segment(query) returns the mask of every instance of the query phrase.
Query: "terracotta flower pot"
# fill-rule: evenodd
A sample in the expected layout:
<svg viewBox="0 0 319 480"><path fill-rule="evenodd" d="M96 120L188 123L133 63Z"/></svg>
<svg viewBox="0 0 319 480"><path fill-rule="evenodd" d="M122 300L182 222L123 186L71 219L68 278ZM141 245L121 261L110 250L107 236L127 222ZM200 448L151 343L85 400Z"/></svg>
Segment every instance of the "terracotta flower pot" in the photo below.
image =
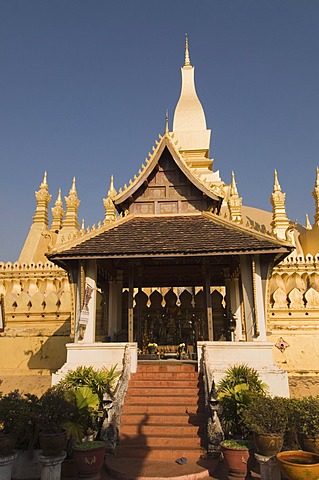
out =
<svg viewBox="0 0 319 480"><path fill-rule="evenodd" d="M102 467L104 462L105 450L105 446L104 442L86 442L87 444L91 443L95 445L95 447L86 449L82 446L78 447L74 447L74 459L78 474L78 478L81 479L82 478L96 480L100 479L100 471Z"/></svg>
<svg viewBox="0 0 319 480"><path fill-rule="evenodd" d="M277 454L277 458L279 465L281 473L289 480L317 480L319 477L319 455L310 452L306 452L301 450L295 451L287 451L281 452Z"/></svg>
<svg viewBox="0 0 319 480"><path fill-rule="evenodd" d="M283 434L272 434L254 434L254 442L258 453L265 456L273 456L280 452L283 446L284 438Z"/></svg>
<svg viewBox="0 0 319 480"><path fill-rule="evenodd" d="M225 464L228 468L229 472L229 478L233 478L244 479L248 472L248 466L251 452L248 448L238 449L225 446L221 442L221 450L223 454Z"/></svg>

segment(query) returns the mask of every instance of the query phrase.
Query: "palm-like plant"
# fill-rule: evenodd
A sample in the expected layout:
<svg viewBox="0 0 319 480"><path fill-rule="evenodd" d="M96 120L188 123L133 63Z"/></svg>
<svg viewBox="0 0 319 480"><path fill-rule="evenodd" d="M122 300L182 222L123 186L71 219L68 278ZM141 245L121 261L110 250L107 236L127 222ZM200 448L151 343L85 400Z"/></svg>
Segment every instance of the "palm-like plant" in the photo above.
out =
<svg viewBox="0 0 319 480"><path fill-rule="evenodd" d="M118 379L122 372L116 372L117 365L113 365L110 369L104 368L96 370L91 366L80 366L73 371L69 371L59 383L59 387L61 387L65 390L70 389L77 389L84 386L89 387L93 393L97 394L100 402L100 407L102 407L103 397L105 393L112 395Z"/></svg>
<svg viewBox="0 0 319 480"><path fill-rule="evenodd" d="M221 402L222 410L220 414L226 437L230 434L237 434L242 436L246 433L245 428L241 421L241 414L247 407L255 395L266 395L268 387L260 378L258 373L255 369L244 364L238 364L228 368L225 373L225 377L221 380L217 386L218 396Z"/></svg>
<svg viewBox="0 0 319 480"><path fill-rule="evenodd" d="M268 387L260 378L259 374L254 368L249 366L245 364L237 364L228 368L225 373L225 377L219 382L218 387L218 393L227 393L231 389L238 385L244 384L247 385L249 390L255 393L259 393L264 394L268 392Z"/></svg>

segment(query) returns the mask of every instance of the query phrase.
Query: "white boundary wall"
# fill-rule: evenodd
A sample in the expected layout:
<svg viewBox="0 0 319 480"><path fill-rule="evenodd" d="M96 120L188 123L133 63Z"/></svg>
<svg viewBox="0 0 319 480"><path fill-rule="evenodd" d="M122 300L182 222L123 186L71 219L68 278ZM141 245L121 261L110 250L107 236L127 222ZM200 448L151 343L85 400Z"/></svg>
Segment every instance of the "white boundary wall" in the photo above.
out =
<svg viewBox="0 0 319 480"><path fill-rule="evenodd" d="M269 386L269 393L274 396L290 397L289 391L288 376L287 372L283 370L274 362L272 350L273 350L273 343L269 342L227 342L221 341L215 342L201 341L197 342L198 362L200 362L202 355L202 347L206 347L206 357L216 386L221 379L225 375L225 371L231 366L237 364L245 364L257 370L263 382Z"/></svg>
<svg viewBox="0 0 319 480"><path fill-rule="evenodd" d="M83 343L79 342L66 344L67 352L67 362L56 373L52 375L52 386L58 383L69 370L74 370L79 366L91 366L96 369L99 369L105 367L109 369L113 366L117 364L117 370L122 370L125 347L129 345L130 349L131 365L131 373L136 372L137 366L137 343L133 342L104 343L100 342L92 343Z"/></svg>

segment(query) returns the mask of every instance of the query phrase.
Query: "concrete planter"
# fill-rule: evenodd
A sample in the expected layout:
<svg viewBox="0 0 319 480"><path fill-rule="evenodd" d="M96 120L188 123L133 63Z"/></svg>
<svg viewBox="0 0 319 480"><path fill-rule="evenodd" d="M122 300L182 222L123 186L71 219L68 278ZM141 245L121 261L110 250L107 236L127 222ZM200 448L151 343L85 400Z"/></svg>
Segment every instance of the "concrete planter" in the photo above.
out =
<svg viewBox="0 0 319 480"><path fill-rule="evenodd" d="M17 457L14 462L12 472L12 480L31 480L40 479L41 475L41 466L39 460L39 455L42 450L17 450Z"/></svg>

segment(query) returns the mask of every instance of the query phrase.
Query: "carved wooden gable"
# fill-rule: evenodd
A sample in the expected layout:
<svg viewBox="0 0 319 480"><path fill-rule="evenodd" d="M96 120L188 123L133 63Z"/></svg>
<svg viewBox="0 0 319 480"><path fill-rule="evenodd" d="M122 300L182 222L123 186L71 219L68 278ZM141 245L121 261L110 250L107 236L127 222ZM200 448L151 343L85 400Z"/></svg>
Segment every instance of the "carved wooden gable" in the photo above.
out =
<svg viewBox="0 0 319 480"><path fill-rule="evenodd" d="M134 194L130 199L129 212L133 214L137 214L148 215L193 213L197 211L206 211L211 210L215 203L212 199L208 197L194 185L189 180L176 164L167 148L165 148L159 161L155 168L144 183Z"/></svg>

